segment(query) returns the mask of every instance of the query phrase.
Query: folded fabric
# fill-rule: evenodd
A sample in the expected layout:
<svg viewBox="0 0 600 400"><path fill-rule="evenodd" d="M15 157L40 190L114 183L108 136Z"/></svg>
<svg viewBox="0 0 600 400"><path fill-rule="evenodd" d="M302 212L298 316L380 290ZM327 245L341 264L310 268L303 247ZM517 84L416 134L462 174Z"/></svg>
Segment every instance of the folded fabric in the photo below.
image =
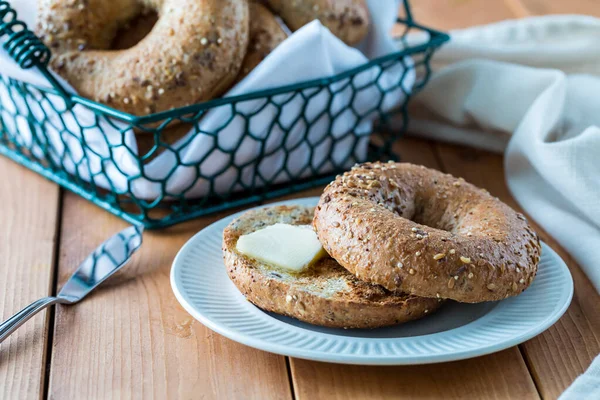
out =
<svg viewBox="0 0 600 400"><path fill-rule="evenodd" d="M600 399L600 356L597 356L585 373L578 377L568 389L560 396L558 400L595 400Z"/></svg>
<svg viewBox="0 0 600 400"><path fill-rule="evenodd" d="M600 291L600 263L596 255L600 241L600 125L600 19L583 16L546 16L505 22L453 32L450 41L434 58L435 72L428 86L414 100L425 111L411 121L411 132L416 135L474 146L498 152L505 151L505 169L508 186L516 200L542 227L566 249L581 266L595 287Z"/></svg>
<svg viewBox="0 0 600 400"><path fill-rule="evenodd" d="M373 119L377 115L371 110L379 104L382 109L389 110L405 100L415 81L415 73L408 58L403 64L409 66L406 75L401 63L384 71L376 65L358 74L351 83L357 87L376 80L380 87L395 88L383 96L375 84L355 93L348 85L348 80L336 83L328 90L305 90L302 95L291 93L274 96L269 104L265 99L248 100L235 106L225 105L209 110L198 123L199 134L193 130L171 145L172 151L164 151L149 162L140 162L136 135L125 123L98 117L87 108L77 105L71 111L55 112L66 108L59 96L47 96L50 103L40 107L39 96L29 96L22 101L19 94L0 89L0 115L4 128L14 140L33 150L34 155L47 158L68 171L101 187L147 200L183 194L187 197L202 197L210 191L223 192L259 186L266 182L279 183L295 178L328 173L354 153L348 163L365 158ZM356 49L345 45L317 21L308 24L293 34L245 78L224 96L232 96L335 75L366 63L369 59L399 50L388 33L396 18L398 2L393 0L383 1L369 0L372 23L368 37ZM0 50L0 63L3 75L43 86L48 85L36 70L23 71L10 59L4 50ZM20 18L33 28L36 8L35 0L11 0ZM248 127L240 112L253 115ZM300 140L306 137L316 146L312 148ZM232 160L245 167L240 169L229 166ZM353 111L341 112L351 101ZM28 124L28 118L34 118L39 124ZM286 142L287 152L281 147L285 136ZM397 87L401 78L403 88ZM73 89L59 79L69 90ZM332 153L334 160L327 159Z"/></svg>

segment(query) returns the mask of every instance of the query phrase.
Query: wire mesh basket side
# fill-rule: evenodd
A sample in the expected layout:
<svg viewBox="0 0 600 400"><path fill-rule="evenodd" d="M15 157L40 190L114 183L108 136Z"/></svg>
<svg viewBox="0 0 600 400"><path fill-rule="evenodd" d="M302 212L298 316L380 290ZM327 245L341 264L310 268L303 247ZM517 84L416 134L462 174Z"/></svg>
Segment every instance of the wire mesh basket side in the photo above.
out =
<svg viewBox="0 0 600 400"><path fill-rule="evenodd" d="M445 35L414 24L408 14L401 40L402 50L336 76L240 96L222 99L140 118L130 116L75 96L67 98L60 91L35 86L0 76L0 152L36 171L126 220L153 228L166 226L219 210L259 201L326 183L338 173L357 163L372 159L395 159L392 145L405 131L408 121L407 105L410 98L426 83L430 73L429 60L434 50L446 39ZM426 38L419 44L410 44L402 40L411 28L421 30Z"/></svg>

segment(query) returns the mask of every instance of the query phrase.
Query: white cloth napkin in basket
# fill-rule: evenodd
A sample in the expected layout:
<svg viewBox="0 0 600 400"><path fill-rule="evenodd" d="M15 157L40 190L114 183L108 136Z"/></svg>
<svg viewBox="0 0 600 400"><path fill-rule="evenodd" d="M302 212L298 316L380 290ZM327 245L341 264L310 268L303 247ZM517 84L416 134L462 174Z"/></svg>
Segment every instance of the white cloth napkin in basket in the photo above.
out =
<svg viewBox="0 0 600 400"><path fill-rule="evenodd" d="M49 118L43 126L50 139L48 156L57 162L61 159L69 172L77 171L79 176L104 188L113 188L124 194L129 188L137 198L153 200L164 192L159 181L167 178L166 191L173 196L185 192L185 197L202 197L210 188L209 180L197 179L195 167L179 166L166 178L177 164L175 154L167 150L141 167L137 159L138 147L134 133L119 122L99 122L100 127L82 130L79 126L94 126L95 115L80 105L74 107L72 115L62 115L66 129L56 113L48 112ZM388 34L397 16L398 0L369 0L372 21L370 35L356 48L347 46L333 35L317 21L310 23L293 34L244 79L224 96L232 96L335 75L366 63L369 59L399 50ZM334 165L324 160L333 145L334 162L341 163L353 148L354 137L335 142L326 138L331 123L332 134L339 138L346 134L358 120L349 111L336 117L334 121L319 117L308 132L303 124L295 124L286 143L294 150L287 158L283 150L275 151L281 144L283 131L275 126L263 150L260 143L245 136L234 156L236 164L249 165L241 171L241 179L247 187L256 179L255 168L266 181L284 182L290 178L287 174L278 174L284 167L293 175L308 177L312 173L322 174L332 170ZM217 150L210 152L216 140L222 149L234 149L245 134L243 118L233 116L231 106L222 106L209 111L199 123L199 130L210 133L220 131L217 136L202 134L189 133L171 146L179 150L180 163L193 164L201 161L200 172L207 176L219 175L214 182L214 189L219 192L228 192L237 178L238 170L227 165L231 162L230 155ZM258 113L251 119L252 135L264 138L277 114L277 108L272 105L265 106L265 100L257 99L238 104L238 110ZM350 102L352 93L349 88L338 92L329 104L329 93L322 92L312 98L307 105L305 116L308 120L315 119L328 107L330 112L336 112ZM35 69L23 71L0 49L1 74L43 86L49 85ZM43 112L35 100L13 103L8 95L0 90L0 101L7 115L18 109L24 113L30 112L38 119L43 119ZM357 93L352 103L357 112L367 114L380 100L381 96L378 90L372 87ZM11 118L4 118L4 128L29 147L34 137L26 120L22 118L15 124L10 123ZM373 117L364 117L354 132L359 138L355 154L360 158L365 158ZM35 20L35 0L11 0L20 17L33 29ZM286 104L280 122L291 124L303 110L304 100L297 96ZM383 87L395 85L405 71L401 64L385 70L378 80ZM397 88L383 98L383 108L389 110L405 99L405 93ZM369 82L381 72L381 67L375 66L362 72L354 78L354 83ZM415 81L415 69L409 68L403 80L403 91L410 92ZM294 146L307 134L312 143L321 143L312 154L308 145ZM290 95L279 95L272 100L282 103L287 101ZM263 160L258 157L261 151L273 153ZM87 144L87 150L79 144L83 136ZM63 108L61 99L53 99L55 104ZM41 148L34 148L34 153L41 156ZM304 169L310 159L313 169ZM133 178L140 174L142 167L145 177ZM404 64L412 65L408 56ZM105 160L112 152L112 160ZM239 184L234 190L243 189ZM227 126L219 129L228 120Z"/></svg>
<svg viewBox="0 0 600 400"><path fill-rule="evenodd" d="M509 21L452 32L451 41L434 56L435 72L429 84L414 100L425 108L429 114L418 120L411 119L411 131L417 135L464 144L504 153L507 184L516 200L546 231L562 245L581 266L596 289L600 292L600 91L600 20L593 17L567 15L540 17ZM600 358L596 357L590 368L561 396L561 400L600 399Z"/></svg>

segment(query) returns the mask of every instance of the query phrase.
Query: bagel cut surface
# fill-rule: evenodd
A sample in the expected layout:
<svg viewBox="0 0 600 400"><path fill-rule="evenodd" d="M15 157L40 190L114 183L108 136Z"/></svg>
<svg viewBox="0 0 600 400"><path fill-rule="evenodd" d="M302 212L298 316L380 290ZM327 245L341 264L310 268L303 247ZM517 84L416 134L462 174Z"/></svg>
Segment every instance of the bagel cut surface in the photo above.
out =
<svg viewBox="0 0 600 400"><path fill-rule="evenodd" d="M317 206L313 223L318 236L326 251L345 268L362 280L382 286L389 290L398 290L418 296L450 299L471 303L496 300L519 294L530 285L536 274L541 252L539 239L524 217L486 191L453 176L420 166L404 163L378 163L360 164L337 178L326 187Z"/></svg>
<svg viewBox="0 0 600 400"><path fill-rule="evenodd" d="M74 87L80 95L134 115L150 114L211 99L223 93L236 78L247 48L249 27L248 5L246 0L89 0L83 1L39 0L37 33L52 51L51 67ZM148 10L157 11L158 19L149 34L129 49L112 50L112 46L119 29Z"/></svg>
<svg viewBox="0 0 600 400"><path fill-rule="evenodd" d="M311 225L314 213L314 207L297 206L275 206L254 210L250 210L234 221L224 230L223 241L223 255L229 277L246 298L261 309L295 318L316 325L339 328L374 328L398 324L423 317L440 307L440 299L422 298L395 291L391 292L378 285L368 284L356 278L330 257L322 258L309 268L298 274L275 268L243 255L235 249L239 237L277 223L283 223L295 225Z"/></svg>

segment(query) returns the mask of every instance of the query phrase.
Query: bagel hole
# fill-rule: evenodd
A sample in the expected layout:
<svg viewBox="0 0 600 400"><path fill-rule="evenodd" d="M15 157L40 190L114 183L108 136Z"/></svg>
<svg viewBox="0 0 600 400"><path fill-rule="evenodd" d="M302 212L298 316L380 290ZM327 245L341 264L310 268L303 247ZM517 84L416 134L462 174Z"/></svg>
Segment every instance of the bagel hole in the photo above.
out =
<svg viewBox="0 0 600 400"><path fill-rule="evenodd" d="M148 35L158 20L158 14L152 10L145 10L140 14L131 20L120 28L115 36L111 45L111 50L123 50L131 48L138 44L141 41Z"/></svg>
<svg viewBox="0 0 600 400"><path fill-rule="evenodd" d="M439 230L445 231L453 233L456 229L456 221L453 216L454 212L450 212L442 205L436 205L427 203L427 200L423 199L421 201L417 201L415 205L414 214L408 218L415 223Z"/></svg>
<svg viewBox="0 0 600 400"><path fill-rule="evenodd" d="M440 220L436 221L432 221L428 219L422 218L422 215L416 215L409 219L420 225L426 226L435 229L443 231L451 232L452 233L455 229L454 224L450 224L445 221Z"/></svg>

